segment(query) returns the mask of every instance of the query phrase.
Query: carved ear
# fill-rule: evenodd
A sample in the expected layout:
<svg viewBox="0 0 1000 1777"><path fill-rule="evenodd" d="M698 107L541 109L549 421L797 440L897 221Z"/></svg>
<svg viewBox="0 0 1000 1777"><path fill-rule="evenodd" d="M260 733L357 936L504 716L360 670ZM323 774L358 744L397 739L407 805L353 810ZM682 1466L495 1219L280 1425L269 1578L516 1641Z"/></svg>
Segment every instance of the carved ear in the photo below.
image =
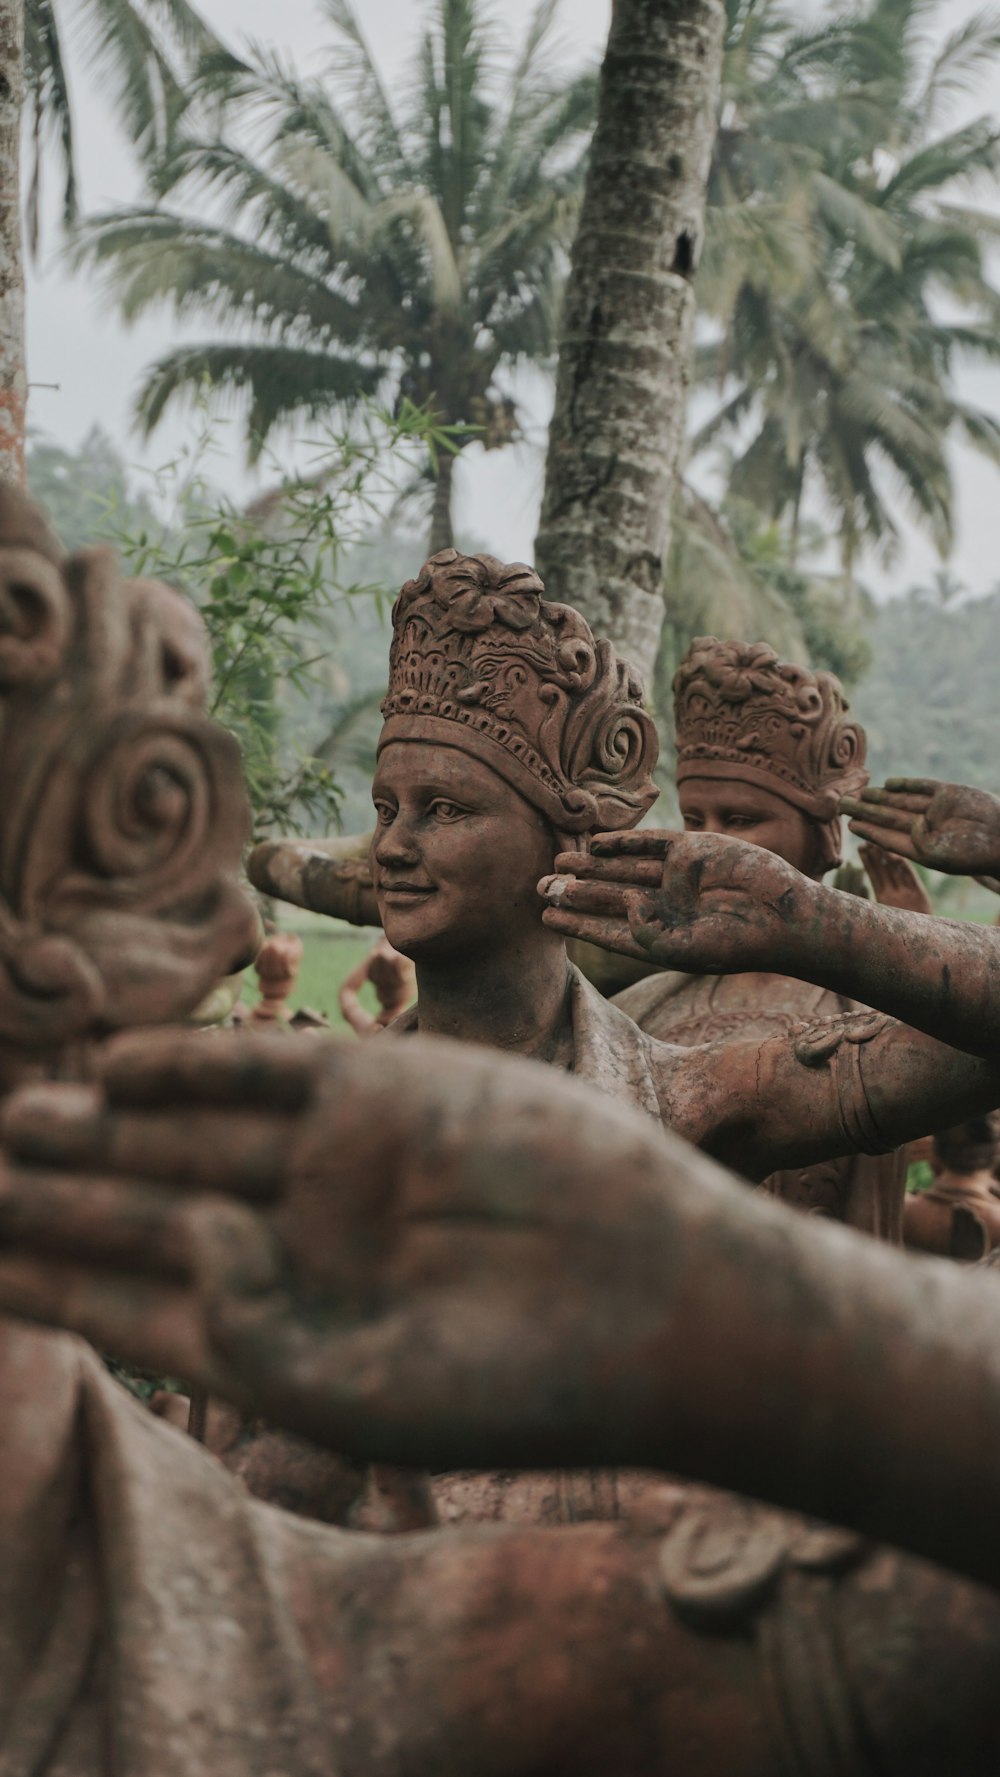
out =
<svg viewBox="0 0 1000 1777"><path fill-rule="evenodd" d="M34 550L20 547L0 547L0 688L38 687L52 680L61 668L72 631L72 609L66 585L59 569Z"/></svg>

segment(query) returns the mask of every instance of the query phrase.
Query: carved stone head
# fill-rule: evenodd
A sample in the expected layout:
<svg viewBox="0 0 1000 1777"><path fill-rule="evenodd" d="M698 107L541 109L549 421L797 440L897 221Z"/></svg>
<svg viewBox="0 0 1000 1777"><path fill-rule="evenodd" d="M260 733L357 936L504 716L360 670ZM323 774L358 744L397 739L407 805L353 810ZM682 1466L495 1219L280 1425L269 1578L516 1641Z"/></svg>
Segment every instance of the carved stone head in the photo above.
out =
<svg viewBox="0 0 1000 1777"><path fill-rule="evenodd" d="M417 577L403 586L394 606L389 686L379 750L398 741L424 741L462 751L491 768L543 814L556 833L577 834L634 827L658 794L651 774L658 748L655 726L642 705L642 685L631 667L617 659L609 641L596 641L584 619L571 608L544 600L541 578L524 563L503 564L489 555L466 556L449 549L429 559Z"/></svg>
<svg viewBox="0 0 1000 1777"><path fill-rule="evenodd" d="M678 786L691 779L736 781L761 788L798 810L822 829L823 869L841 862L842 842L839 803L842 796L856 793L867 782L865 730L848 717L848 704L838 678L784 661L765 643L752 644L702 637L694 639L673 680Z"/></svg>
<svg viewBox="0 0 1000 1777"><path fill-rule="evenodd" d="M236 741L207 716L208 653L200 618L187 600L164 584L122 578L113 550L95 547L67 558L38 509L15 488L0 485L0 1074L9 1079L15 1058L49 1060L83 1038L124 1026L168 1020L190 1012L217 978L244 964L257 945L257 915L236 876L249 828L249 810Z"/></svg>

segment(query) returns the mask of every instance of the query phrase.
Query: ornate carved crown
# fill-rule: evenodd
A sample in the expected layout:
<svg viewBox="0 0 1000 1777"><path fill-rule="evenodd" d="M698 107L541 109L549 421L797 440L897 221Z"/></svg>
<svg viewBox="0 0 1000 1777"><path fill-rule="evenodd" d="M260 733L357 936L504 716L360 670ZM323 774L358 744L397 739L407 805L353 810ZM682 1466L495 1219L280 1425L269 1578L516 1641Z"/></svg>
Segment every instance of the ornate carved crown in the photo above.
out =
<svg viewBox="0 0 1000 1777"><path fill-rule="evenodd" d="M96 547L67 558L39 511L16 489L0 484L0 1047L41 1056L98 1031L176 1017L190 1011L219 976L237 967L255 949L258 917L236 878L250 819L238 747L205 713L208 648L195 607L163 584L121 578L113 551Z"/></svg>
<svg viewBox="0 0 1000 1777"><path fill-rule="evenodd" d="M651 777L658 746L655 726L642 707L642 683L606 641L596 641L583 618L569 607L545 601L539 575L522 563L505 565L489 555L466 556L449 549L429 559L416 579L405 583L394 605L389 690L381 709L385 719L379 746L398 740L424 740L459 748L485 762L544 813L557 830L570 833L627 828L636 824L658 794Z"/></svg>
<svg viewBox="0 0 1000 1777"><path fill-rule="evenodd" d="M837 677L785 662L768 646L701 637L694 639L673 680L679 783L692 776L734 778L763 785L822 823L837 820L840 796L853 793L867 782L865 733L858 723L847 719L848 704Z"/></svg>

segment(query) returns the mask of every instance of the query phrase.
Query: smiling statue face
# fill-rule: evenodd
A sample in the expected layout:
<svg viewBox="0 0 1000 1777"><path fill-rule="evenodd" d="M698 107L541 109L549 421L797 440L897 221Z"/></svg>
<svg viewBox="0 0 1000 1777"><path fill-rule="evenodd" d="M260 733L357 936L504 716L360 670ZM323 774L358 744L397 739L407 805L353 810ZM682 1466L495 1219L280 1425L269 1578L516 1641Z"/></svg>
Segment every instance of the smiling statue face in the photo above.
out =
<svg viewBox="0 0 1000 1777"><path fill-rule="evenodd" d="M372 792L378 821L370 855L376 897L385 934L394 948L415 959L511 949L540 932L542 906L535 888L539 878L552 870L556 842L545 818L490 768L455 748L420 742L393 742L382 750Z"/></svg>
<svg viewBox="0 0 1000 1777"><path fill-rule="evenodd" d="M805 875L817 880L822 873L820 838L817 825L803 812L776 794L756 785L728 779L698 778L693 776L683 780L678 789L679 805L686 830L731 836L759 846L782 858Z"/></svg>

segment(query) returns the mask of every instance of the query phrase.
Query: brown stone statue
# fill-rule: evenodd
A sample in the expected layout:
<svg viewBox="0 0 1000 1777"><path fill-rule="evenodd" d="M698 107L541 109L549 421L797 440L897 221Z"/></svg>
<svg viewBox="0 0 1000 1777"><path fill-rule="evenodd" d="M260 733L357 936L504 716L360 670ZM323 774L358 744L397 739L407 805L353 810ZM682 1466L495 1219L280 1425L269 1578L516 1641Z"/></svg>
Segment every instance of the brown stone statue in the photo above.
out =
<svg viewBox="0 0 1000 1777"><path fill-rule="evenodd" d="M338 1004L345 1021L357 1035L365 1037L377 1034L409 1008L415 996L416 981L413 963L390 945L383 935L342 982L338 996ZM367 983L374 990L378 1003L378 1013L372 1013L360 1002L360 992Z"/></svg>
<svg viewBox="0 0 1000 1777"><path fill-rule="evenodd" d="M678 797L685 830L735 836L768 849L817 882L843 862L839 797L862 788L867 780L865 732L852 720L838 679L781 661L770 646L701 638L694 641L673 678ZM731 975L655 974L620 994L615 1002L644 1030L664 1042L691 1046L726 1037L787 1033L801 1020L859 1010L850 999L773 972ZM770 1175L763 1187L785 1201L899 1243L906 1175L906 1152L881 1155L856 1154ZM895 872L909 869L904 861L870 847L876 884L896 896Z"/></svg>
<svg viewBox="0 0 1000 1777"><path fill-rule="evenodd" d="M695 1474L822 1517L826 1525L699 1488L677 1489L665 1535L604 1523L561 1528L484 1526L375 1538L305 1522L252 1501L197 1445L139 1410L75 1341L0 1322L0 1540L8 1555L0 1588L0 1742L11 1768L57 1777L175 1777L210 1768L225 1777L562 1773L664 1777L771 1777L776 1772L985 1777L995 1769L1000 1600L994 1519L1000 1472L1000 1295L993 1277L903 1255L752 1196L636 1110L523 1061L430 1041L349 1045L151 1032L112 1046L98 1087L24 1087L3 1120L11 1157L0 1175L0 1303L186 1377L356 1455L421 1464L639 1463ZM208 1193L196 1188L207 1142L216 1156ZM911 1556L867 1543L888 1535Z"/></svg>
<svg viewBox="0 0 1000 1777"><path fill-rule="evenodd" d="M469 750L394 731L382 749L375 865L381 900L418 963L418 1024L448 1022L480 1044L448 1047L423 1035L348 1046L179 1030L116 1039L87 1059L92 1083L27 1084L5 1105L0 1173L0 1308L0 1414L0 1759L17 1777L272 1777L467 1777L468 1772L772 1777L777 1770L984 1775L995 1767L993 1663L1000 1637L992 1522L1000 1471L1000 1302L992 1277L904 1257L761 1203L659 1125L670 1119L768 1169L775 1156L907 1133L919 1107L954 1119L998 1088L995 1068L882 1024L824 1021L793 1039L662 1050L601 1001L602 1026L563 956L552 913L530 921L521 876L569 832L626 820L645 797L646 728L628 677L574 619L490 562L417 585L398 622L402 686L432 697L439 654L464 713L411 709L477 732ZM705 1491L678 1489L666 1536L612 1524L469 1528L398 1538L344 1532L260 1505L199 1446L128 1399L84 1344L23 1323L48 1321L358 1458L428 1467L637 1463L691 1474L842 1523L851 1535ZM182 885L146 911L146 951L159 913L168 952L183 910L191 935L176 1008L186 1010L232 958L237 858L216 852L212 892L189 904ZM947 1038L983 1044L981 959L964 928L943 928L895 994L936 1018L930 951L949 972ZM780 860L718 842L782 872L792 900L752 895L756 938L801 920L806 950L825 933L830 968L872 970L871 925L843 958L840 914L822 920ZM526 763L526 710L561 822L487 763L490 740ZM48 1031L57 1062L110 1021L67 1003ZM497 1038L575 1065L576 1081L489 1050ZM110 873L91 887L95 947L121 886ZM503 978L543 957L539 1011ZM449 925L470 977L467 1005L447 964ZM615 938L627 924L636 890L616 879ZM34 1029L31 1003L13 1003L12 1046ZM162 1005L161 957L149 955L150 1007ZM864 1536L891 1536L910 1556L866 1547ZM116 719L112 699L91 710L91 728ZM133 976L129 1003L143 1022L142 978ZM703 879L685 888L693 930ZM420 664L425 621L441 646ZM132 596L118 581L108 621ZM649 929L669 930L656 894Z"/></svg>
<svg viewBox="0 0 1000 1777"><path fill-rule="evenodd" d="M260 998L251 1013L251 1022L263 1026L288 1022L287 1002L294 990L303 955L303 942L296 933L272 931L266 936L255 961L255 970L260 986Z"/></svg>
<svg viewBox="0 0 1000 1777"><path fill-rule="evenodd" d="M393 1027L392 1040L411 1031L451 1036L551 1061L642 1108L752 1177L845 1151L883 1152L934 1119L943 1104L988 1104L997 1087L993 1070L869 1013L815 1023L796 1034L733 1037L691 1049L657 1043L606 1002L569 965L555 915L539 916L535 877L549 875L555 849L614 828L623 854L649 844L646 833L626 835L654 800L655 735L633 676L568 608L547 604L532 570L448 551L433 559L396 600L388 695L373 793L378 821L370 855L378 909L388 940L416 963L418 1005ZM844 779L830 767L830 826ZM576 937L594 936L577 920ZM628 953L651 956L632 942Z"/></svg>
<svg viewBox="0 0 1000 1777"><path fill-rule="evenodd" d="M735 972L775 962L788 974L858 996L914 1028L993 1064L1000 1055L1000 936L997 929L879 906L811 881L779 858L730 838L706 834L675 834L645 830L638 834L596 836L589 854L566 853L557 860L558 872L539 886L548 903L543 919L551 929L672 968L683 962L703 972ZM865 1022L846 1019L843 1026L861 1036ZM988 1108L967 1106L966 1118ZM1000 857L1000 820L994 835ZM910 1037L897 1025L908 1051Z"/></svg>
<svg viewBox="0 0 1000 1777"><path fill-rule="evenodd" d="M257 845L249 855L247 867L250 880L260 893L357 925L378 926L379 920L367 856L370 834L357 838L322 840L266 840Z"/></svg>
<svg viewBox="0 0 1000 1777"><path fill-rule="evenodd" d="M1000 1114L993 1113L940 1132L933 1138L932 1163L935 1175L933 1185L927 1190L911 1193L905 1202L904 1237L907 1245L923 1251L972 1260L1000 1245L1000 1184L995 1173L1000 1156Z"/></svg>
<svg viewBox="0 0 1000 1777"><path fill-rule="evenodd" d="M842 805L854 833L904 857L918 861L944 873L1000 879L1000 797L978 789L928 779L889 778L885 787L868 786L859 797L845 797Z"/></svg>
<svg viewBox="0 0 1000 1777"><path fill-rule="evenodd" d="M250 961L260 939L257 916L234 875L249 829L249 810L236 743L205 714L207 652L195 607L163 584L122 578L112 551L98 547L67 557L36 508L11 486L0 486L0 906L0 1088L22 1075L71 1064L73 1045L95 1033L183 1016L194 1009L217 980Z"/></svg>

